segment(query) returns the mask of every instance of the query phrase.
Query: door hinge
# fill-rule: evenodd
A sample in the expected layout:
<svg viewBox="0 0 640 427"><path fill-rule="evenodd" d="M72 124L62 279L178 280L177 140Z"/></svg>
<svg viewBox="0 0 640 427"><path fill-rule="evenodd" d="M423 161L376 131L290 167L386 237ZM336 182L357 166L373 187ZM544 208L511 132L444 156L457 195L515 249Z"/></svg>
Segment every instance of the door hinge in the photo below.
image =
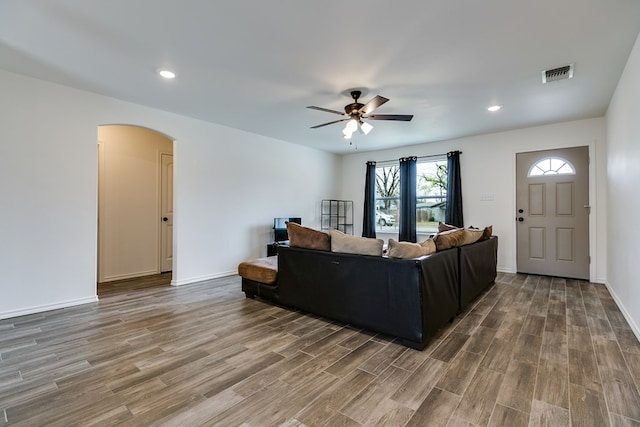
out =
<svg viewBox="0 0 640 427"><path fill-rule="evenodd" d="M591 256L588 256L588 263L591 264Z"/></svg>

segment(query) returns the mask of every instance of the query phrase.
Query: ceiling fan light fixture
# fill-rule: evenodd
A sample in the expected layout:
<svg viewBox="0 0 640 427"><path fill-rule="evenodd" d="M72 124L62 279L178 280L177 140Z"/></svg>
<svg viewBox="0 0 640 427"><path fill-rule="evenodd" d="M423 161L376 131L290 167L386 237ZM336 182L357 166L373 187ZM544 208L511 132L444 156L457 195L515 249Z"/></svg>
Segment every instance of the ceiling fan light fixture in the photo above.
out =
<svg viewBox="0 0 640 427"><path fill-rule="evenodd" d="M362 122L362 120L360 123L360 127L364 134L367 135L373 128L373 126L366 122Z"/></svg>
<svg viewBox="0 0 640 427"><path fill-rule="evenodd" d="M352 133L354 133L358 128L358 124L357 120L353 119L352 119L348 121L344 129L343 133L347 132Z"/></svg>
<svg viewBox="0 0 640 427"><path fill-rule="evenodd" d="M351 138L353 134L358 128L358 124L357 120L353 119L352 119L347 122L347 123L345 127L342 132L343 134L345 139L351 139Z"/></svg>

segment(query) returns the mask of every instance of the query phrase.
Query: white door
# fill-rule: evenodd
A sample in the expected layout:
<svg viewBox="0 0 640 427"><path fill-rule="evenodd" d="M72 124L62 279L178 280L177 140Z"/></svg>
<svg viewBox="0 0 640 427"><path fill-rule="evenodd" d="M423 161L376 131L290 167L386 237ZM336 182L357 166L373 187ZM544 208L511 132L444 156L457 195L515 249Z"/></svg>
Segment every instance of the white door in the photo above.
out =
<svg viewBox="0 0 640 427"><path fill-rule="evenodd" d="M173 261L173 168L173 155L165 153L161 153L161 210L160 214L161 222L161 243L160 247L161 267L161 272L165 272L172 271Z"/></svg>
<svg viewBox="0 0 640 427"><path fill-rule="evenodd" d="M587 147L577 147L565 149L551 150L516 154L517 193L516 197L517 245L517 272L589 280L589 242L588 221L589 209L588 172L589 156Z"/></svg>

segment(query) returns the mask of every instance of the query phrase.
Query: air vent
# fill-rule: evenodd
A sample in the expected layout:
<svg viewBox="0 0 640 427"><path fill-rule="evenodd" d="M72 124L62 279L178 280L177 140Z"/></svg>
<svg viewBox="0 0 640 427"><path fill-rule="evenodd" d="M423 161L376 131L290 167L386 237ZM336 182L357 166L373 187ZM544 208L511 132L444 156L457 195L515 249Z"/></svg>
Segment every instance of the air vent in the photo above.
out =
<svg viewBox="0 0 640 427"><path fill-rule="evenodd" d="M542 84L555 81L572 78L573 76L574 64L570 64L568 65L552 69L542 71Z"/></svg>

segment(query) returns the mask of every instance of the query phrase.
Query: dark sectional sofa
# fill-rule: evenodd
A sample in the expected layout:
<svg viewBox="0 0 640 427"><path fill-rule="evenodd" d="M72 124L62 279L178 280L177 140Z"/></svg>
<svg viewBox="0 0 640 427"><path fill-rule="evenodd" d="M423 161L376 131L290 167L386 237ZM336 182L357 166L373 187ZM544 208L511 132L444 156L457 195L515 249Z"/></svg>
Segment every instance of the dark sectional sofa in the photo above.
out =
<svg viewBox="0 0 640 427"><path fill-rule="evenodd" d="M383 257L332 252L291 247L279 247L277 263L277 284L267 284L242 277L242 289L249 298L257 296L286 306L399 338L403 345L422 350L441 327L452 319L495 280L498 238L494 236L487 240L442 251L414 259L395 259Z"/></svg>

